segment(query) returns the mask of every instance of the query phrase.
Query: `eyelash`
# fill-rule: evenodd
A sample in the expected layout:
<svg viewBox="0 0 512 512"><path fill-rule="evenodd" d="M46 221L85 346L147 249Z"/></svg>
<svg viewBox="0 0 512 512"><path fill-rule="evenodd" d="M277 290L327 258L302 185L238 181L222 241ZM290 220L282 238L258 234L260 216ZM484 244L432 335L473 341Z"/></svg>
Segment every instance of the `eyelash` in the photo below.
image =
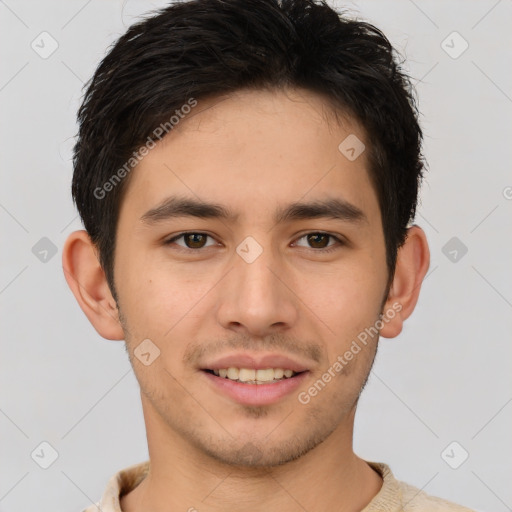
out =
<svg viewBox="0 0 512 512"><path fill-rule="evenodd" d="M311 251L324 253L330 253L338 249L342 246L346 245L345 242L338 237L332 234L326 232L318 231L312 231L314 232L309 232L302 235L296 240L300 240L310 235L324 235L333 239L338 243L326 248L321 248L317 249L313 248L309 248ZM186 235L204 235L208 237L213 238L212 236L206 233L200 232L183 232L165 241L163 245L170 245ZM205 248L194 249L192 248L177 246L179 251L188 252L199 252Z"/></svg>

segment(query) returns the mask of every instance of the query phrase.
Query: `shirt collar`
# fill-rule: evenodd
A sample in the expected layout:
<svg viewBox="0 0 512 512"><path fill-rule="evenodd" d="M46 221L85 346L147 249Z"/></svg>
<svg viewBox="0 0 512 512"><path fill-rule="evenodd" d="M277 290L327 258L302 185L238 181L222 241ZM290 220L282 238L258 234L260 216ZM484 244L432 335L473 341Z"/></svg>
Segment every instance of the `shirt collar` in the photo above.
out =
<svg viewBox="0 0 512 512"><path fill-rule="evenodd" d="M148 474L151 462L147 461L126 468L115 474L108 482L105 490L100 502L86 509L82 512L97 512L98 507L101 512L122 512L120 505L120 499L123 495L127 494L140 484ZM383 484L379 492L365 508L360 512L398 512L402 510L402 499L399 483L395 478L388 465L378 462L371 462L367 461L367 464L379 473L383 480Z"/></svg>

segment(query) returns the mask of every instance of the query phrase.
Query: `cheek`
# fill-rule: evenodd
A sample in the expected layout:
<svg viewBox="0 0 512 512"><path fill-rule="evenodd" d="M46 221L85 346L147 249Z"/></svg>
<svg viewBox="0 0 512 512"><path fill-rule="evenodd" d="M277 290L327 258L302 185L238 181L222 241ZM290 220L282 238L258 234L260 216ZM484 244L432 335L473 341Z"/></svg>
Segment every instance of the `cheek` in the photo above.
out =
<svg viewBox="0 0 512 512"><path fill-rule="evenodd" d="M358 263L346 264L338 270L322 276L316 276L310 279L301 286L305 304L315 311L335 333L342 333L353 328L359 328L367 325L367 321L374 321L380 312L380 305L385 284L385 280L371 264L371 261L367 262L362 261Z"/></svg>
<svg viewBox="0 0 512 512"><path fill-rule="evenodd" d="M159 363L173 374L183 373L182 362L183 354L190 341L201 338L201 330L212 307L211 300L211 291L217 280L210 276L192 276L180 271L179 267L169 268L169 264L157 265L142 265L131 272L131 276L123 283L123 314L127 318L131 339L128 344L132 352L141 340L148 338L154 342L160 351Z"/></svg>
<svg viewBox="0 0 512 512"><path fill-rule="evenodd" d="M373 359L378 336L374 326L379 317L385 277L377 267L372 267L371 261L360 258L358 262L347 266L322 281L323 286L310 286L303 289L306 304L317 314L321 322L316 322L322 333L326 348L328 364L332 365L335 361L342 361L337 365L338 371L331 367L331 371L341 378L336 378L332 389L338 389L338 386L359 386L361 380L367 374L367 370ZM344 379L350 376L350 384ZM322 367L322 372L328 369Z"/></svg>
<svg viewBox="0 0 512 512"><path fill-rule="evenodd" d="M146 273L136 284L131 293L130 320L136 323L139 329L144 329L146 333L150 333L157 338L168 339L186 323L188 319L196 317L200 301L208 289L206 283L190 283L175 275L159 276L155 274Z"/></svg>
<svg viewBox="0 0 512 512"><path fill-rule="evenodd" d="M116 281L123 308L131 322L140 327L150 329L154 334L163 335L185 312L195 302L199 299L201 291L201 282L187 277L182 271L179 265L175 265L149 250L137 250L136 244L131 244L124 247L120 243L119 250L119 256L116 262Z"/></svg>

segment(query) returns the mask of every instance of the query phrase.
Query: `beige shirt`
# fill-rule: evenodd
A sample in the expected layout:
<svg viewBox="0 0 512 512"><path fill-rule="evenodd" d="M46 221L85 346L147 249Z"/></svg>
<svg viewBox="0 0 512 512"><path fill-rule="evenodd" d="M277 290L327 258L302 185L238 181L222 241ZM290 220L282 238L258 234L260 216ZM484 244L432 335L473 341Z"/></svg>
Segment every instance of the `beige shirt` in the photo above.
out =
<svg viewBox="0 0 512 512"><path fill-rule="evenodd" d="M366 462L379 473L383 480L383 484L379 492L361 512L474 512L473 510L427 494L419 489L403 482L396 480L390 469L385 463ZM110 479L100 502L87 508L82 512L96 512L100 510L104 512L122 512L120 505L120 496L125 495L136 487L147 475L149 468L149 461L126 468L119 472Z"/></svg>

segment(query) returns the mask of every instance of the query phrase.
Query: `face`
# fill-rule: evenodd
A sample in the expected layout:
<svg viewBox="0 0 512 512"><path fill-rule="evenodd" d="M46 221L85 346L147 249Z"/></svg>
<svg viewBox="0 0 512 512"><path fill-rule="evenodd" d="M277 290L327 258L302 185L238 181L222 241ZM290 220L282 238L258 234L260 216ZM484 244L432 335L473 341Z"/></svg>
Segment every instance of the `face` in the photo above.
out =
<svg viewBox="0 0 512 512"><path fill-rule="evenodd" d="M365 151L357 159L348 159L337 147L351 134L368 145L363 131L348 119L342 125L327 117L327 106L321 97L300 89L283 92L241 91L226 97L201 102L136 166L120 208L115 255L115 282L128 351L140 386L147 423L159 425L195 451L231 465L275 465L294 460L331 436L351 435L354 407L373 362L378 336L370 337L350 359L344 357L360 334L378 322L386 292L387 274L385 246L378 200L368 175Z"/></svg>

